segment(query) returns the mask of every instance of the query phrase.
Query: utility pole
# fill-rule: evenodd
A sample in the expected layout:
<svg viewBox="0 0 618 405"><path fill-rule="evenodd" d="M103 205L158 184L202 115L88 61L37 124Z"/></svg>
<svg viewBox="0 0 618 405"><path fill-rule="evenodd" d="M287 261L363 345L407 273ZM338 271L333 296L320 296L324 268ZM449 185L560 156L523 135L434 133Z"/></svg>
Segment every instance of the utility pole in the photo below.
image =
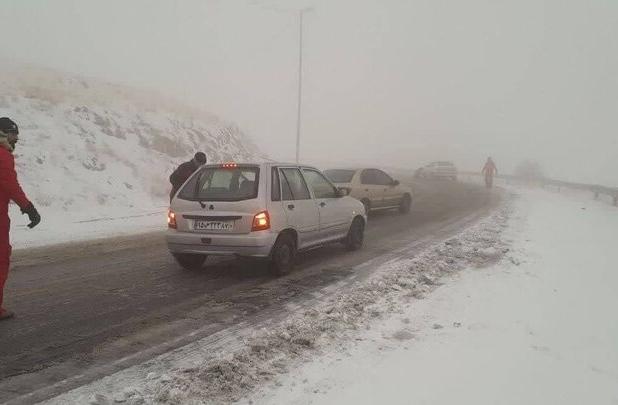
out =
<svg viewBox="0 0 618 405"><path fill-rule="evenodd" d="M298 13L299 21L299 43L298 70L297 112L296 135L296 162L299 163L300 159L301 124L302 112L302 89L303 67L303 25L305 13L313 11L313 7L309 7L302 9L286 9L275 7L262 5L262 8L267 10L289 14L292 13ZM257 0L256 3L260 3Z"/></svg>
<svg viewBox="0 0 618 405"><path fill-rule="evenodd" d="M297 128L296 151L296 163L299 163L300 159L300 149L301 129L302 107L302 85L303 63L303 21L305 13L312 10L311 8L307 8L299 10L299 52L298 75L298 91L297 114Z"/></svg>

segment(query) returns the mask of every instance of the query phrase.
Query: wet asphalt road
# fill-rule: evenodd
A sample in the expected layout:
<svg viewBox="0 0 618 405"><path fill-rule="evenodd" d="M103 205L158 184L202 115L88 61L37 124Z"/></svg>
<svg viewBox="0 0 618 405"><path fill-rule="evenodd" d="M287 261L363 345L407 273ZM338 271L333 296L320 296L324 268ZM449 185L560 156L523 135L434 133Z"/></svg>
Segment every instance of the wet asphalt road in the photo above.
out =
<svg viewBox="0 0 618 405"><path fill-rule="evenodd" d="M136 353L146 352L122 363L122 367L144 361L158 353L146 349L172 341L165 349L170 349L243 321L274 305L280 305L350 276L353 267L424 237L445 235L440 231L447 224L475 213L488 212L498 198L476 186L441 181L415 183L416 197L411 214L403 216L396 212L381 212L371 216L367 227L365 248L352 254L335 245L300 255L297 268L290 276L277 279L270 274L265 265L245 260L209 258L205 268L200 271L187 271L180 268L166 251L163 232L84 243L16 252L6 292L7 306L16 312L17 318L0 324L0 402L26 403L44 399L93 378L82 374L84 370L99 367L99 372L91 375L100 376L118 369L101 367ZM57 385L59 381L76 376L74 382ZM191 336L199 328L201 334Z"/></svg>

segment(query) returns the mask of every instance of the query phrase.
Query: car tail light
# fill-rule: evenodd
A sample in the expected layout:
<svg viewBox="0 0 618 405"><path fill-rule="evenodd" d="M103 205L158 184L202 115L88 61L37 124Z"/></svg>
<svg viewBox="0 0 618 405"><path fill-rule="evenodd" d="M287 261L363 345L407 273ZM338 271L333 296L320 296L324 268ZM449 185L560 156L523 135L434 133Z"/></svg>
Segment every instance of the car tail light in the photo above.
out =
<svg viewBox="0 0 618 405"><path fill-rule="evenodd" d="M168 216L167 220L168 224L168 227L173 229L177 229L177 226L176 215L171 209L169 210L168 211Z"/></svg>
<svg viewBox="0 0 618 405"><path fill-rule="evenodd" d="M252 226L252 231L260 231L270 229L270 219L268 211L262 211L254 216Z"/></svg>
<svg viewBox="0 0 618 405"><path fill-rule="evenodd" d="M239 166L235 163L229 162L230 163L225 163L221 165L222 168L227 169L234 169L238 167Z"/></svg>

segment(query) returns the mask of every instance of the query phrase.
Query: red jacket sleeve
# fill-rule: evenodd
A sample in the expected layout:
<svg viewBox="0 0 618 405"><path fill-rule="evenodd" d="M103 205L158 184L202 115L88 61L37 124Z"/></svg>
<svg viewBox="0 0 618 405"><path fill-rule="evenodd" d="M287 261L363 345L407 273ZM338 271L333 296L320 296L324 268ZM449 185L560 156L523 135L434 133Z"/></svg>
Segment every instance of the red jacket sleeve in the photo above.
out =
<svg viewBox="0 0 618 405"><path fill-rule="evenodd" d="M11 153L5 150L0 150L0 188L6 195L23 209L27 207L30 203L30 202L22 189L17 179L17 175L15 169L14 157Z"/></svg>

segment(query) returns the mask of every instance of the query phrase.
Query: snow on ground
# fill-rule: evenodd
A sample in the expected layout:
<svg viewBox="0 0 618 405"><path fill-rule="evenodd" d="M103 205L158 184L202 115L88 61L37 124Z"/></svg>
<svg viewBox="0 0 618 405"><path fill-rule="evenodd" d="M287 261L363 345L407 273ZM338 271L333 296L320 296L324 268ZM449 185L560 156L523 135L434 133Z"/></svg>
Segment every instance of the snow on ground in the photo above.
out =
<svg viewBox="0 0 618 405"><path fill-rule="evenodd" d="M261 328L252 325L203 339L64 394L47 402L51 404L89 403L94 404L127 403L273 403L305 404L338 403L445 403L618 404L618 304L616 263L618 258L618 218L616 208L584 196L570 196L539 190L519 190L520 197L460 234L411 257L403 257L384 263L368 278L347 289L336 289L329 295L299 305L286 319L266 324Z"/></svg>
<svg viewBox="0 0 618 405"><path fill-rule="evenodd" d="M162 231L167 229L167 206L160 202L158 207L155 203L145 209L113 207L102 212L92 212L88 211L80 212L75 215L70 215L64 212L58 212L42 210L40 214L45 216L44 221L34 229L27 228L28 216L22 215L18 207L11 206L10 215L12 219L11 230L11 242L15 250L70 242L144 233L158 230Z"/></svg>
<svg viewBox="0 0 618 405"><path fill-rule="evenodd" d="M43 221L35 230L28 230L23 226L28 220L13 206L12 217L14 226L12 234L14 247L18 249L55 242L63 242L122 233L147 231L159 224L165 229L165 216L158 218L168 201L170 188L168 176L177 165L191 158L198 149L204 151L211 162L256 160L259 154L258 150L236 125L221 120L214 116L171 101L157 94L54 71L29 67L12 67L3 63L0 69L0 116L9 116L20 126L20 139L15 152L16 167L21 184L42 215Z"/></svg>
<svg viewBox="0 0 618 405"><path fill-rule="evenodd" d="M501 262L487 268L471 267L464 271L447 277L444 284L423 300L402 301L399 313L385 318L343 345L324 353L245 401L253 403L320 404L440 404L463 403L488 404L618 404L618 293L618 212L616 208L581 195L568 196L539 190L521 192L510 226L502 238L511 244L511 250Z"/></svg>
<svg viewBox="0 0 618 405"><path fill-rule="evenodd" d="M372 272L370 277L346 289L336 289L329 295L295 305L298 309L282 321L259 326L252 325L235 330L230 334L205 338L143 364L134 366L48 401L52 404L83 403L104 404L115 402L138 403L215 403L237 401L254 390L278 379L281 374L303 361L308 361L324 351L349 347L362 328L368 327L381 317L399 311L404 303L418 301L439 286L441 277L471 266L483 266L498 261L508 250L500 238L510 212L508 204L488 217L456 236L412 257L402 257L387 262Z"/></svg>

